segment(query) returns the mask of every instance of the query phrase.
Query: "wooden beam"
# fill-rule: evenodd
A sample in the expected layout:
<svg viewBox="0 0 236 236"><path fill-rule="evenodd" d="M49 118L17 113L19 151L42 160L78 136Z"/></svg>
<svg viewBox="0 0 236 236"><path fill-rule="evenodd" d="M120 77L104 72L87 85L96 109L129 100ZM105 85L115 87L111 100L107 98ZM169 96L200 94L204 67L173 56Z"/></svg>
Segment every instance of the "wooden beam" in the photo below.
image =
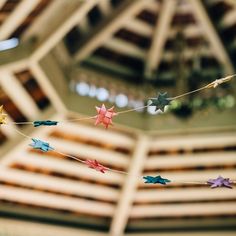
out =
<svg viewBox="0 0 236 236"><path fill-rule="evenodd" d="M54 209L63 210L67 210L80 213L94 214L100 216L112 216L114 212L115 208L111 203L96 202L94 201L77 198L77 199L67 196L62 196L55 194L43 192L16 187L9 186L5 186L1 185L1 190L0 199L28 204L33 204L31 205L46 207Z"/></svg>
<svg viewBox="0 0 236 236"><path fill-rule="evenodd" d="M86 1L82 1L80 6L65 20L61 19L60 23L59 21L57 27L54 26L54 31L53 28L51 32L47 32L48 34L44 36L44 38L40 40L39 45L33 53L31 57L32 61L38 61L46 55L67 33L85 17L86 17L87 13L98 3L98 0L90 0Z"/></svg>
<svg viewBox="0 0 236 236"><path fill-rule="evenodd" d="M226 28L230 28L234 24L236 23L236 7L234 8L233 8L228 12L224 15L220 22L221 27L222 29Z"/></svg>
<svg viewBox="0 0 236 236"><path fill-rule="evenodd" d="M159 66L162 55L162 53L164 49L165 43L167 39L171 23L174 13L176 7L177 1L167 0L163 2L163 5L160 11L160 14L157 20L155 29L154 30L153 36L150 48L147 54L145 69L145 76L150 79L153 77L153 73L158 67Z"/></svg>
<svg viewBox="0 0 236 236"><path fill-rule="evenodd" d="M33 187L37 186L37 188L46 190L47 189L53 191L62 193L66 195L75 195L83 197L89 197L102 200L112 201L116 201L119 196L119 190L111 188L112 187L102 186L97 184L93 184L80 181L70 180L65 179L57 177L40 174L31 173L26 171L11 169L1 168L0 175L0 180L3 181L17 184L28 187Z"/></svg>
<svg viewBox="0 0 236 236"><path fill-rule="evenodd" d="M159 169L172 168L176 168L180 167L181 168L187 167L206 166L204 167L215 165L235 165L236 163L236 152L228 152L218 151L220 152L215 152L200 154L190 154L174 155L170 155L160 156L162 155L153 156L149 157L147 161L146 160L145 168L155 168L155 167Z"/></svg>
<svg viewBox="0 0 236 236"><path fill-rule="evenodd" d="M133 207L130 212L130 217L136 218L159 217L180 216L185 215L190 216L213 215L225 215L223 214L234 215L236 212L236 203L234 202L222 202L224 203L218 202L216 208L216 203L197 203L169 204L159 205L161 204L153 205L138 205Z"/></svg>
<svg viewBox="0 0 236 236"><path fill-rule="evenodd" d="M99 8L100 8L104 16L106 16L110 14L111 14L112 10L113 10L111 5L111 1L109 0L100 0L99 4Z"/></svg>
<svg viewBox="0 0 236 236"><path fill-rule="evenodd" d="M135 144L135 140L127 135L126 135L122 133L113 131L114 130L109 130L109 132L107 132L107 130L100 129L96 129L95 130L93 126L87 126L82 124L76 123L70 123L66 122L68 123L63 123L62 122L63 126L58 126L57 129L60 132L64 132L64 130L72 135L74 135L82 137L86 139L88 139L92 137L93 140L99 142L104 142L107 144L114 146L121 146L125 148L132 149L134 148Z"/></svg>
<svg viewBox="0 0 236 236"><path fill-rule="evenodd" d="M124 28L125 28L133 32L135 32L143 36L150 37L151 37L154 29L154 27L143 21L136 18L134 18L126 22L125 26L124 24Z"/></svg>
<svg viewBox="0 0 236 236"><path fill-rule="evenodd" d="M199 0L190 0L190 1L192 5L195 10L194 13L196 17L196 18L203 29L205 34L205 35L209 41L213 51L221 64L224 66L225 74L226 75L235 73L234 72L234 68L232 63L223 44L223 42L221 42L220 38L213 25L201 1Z"/></svg>
<svg viewBox="0 0 236 236"><path fill-rule="evenodd" d="M36 6L40 1L41 0L22 0L16 8L10 15L3 23L0 28L0 40L3 40L8 38L23 21Z"/></svg>
<svg viewBox="0 0 236 236"><path fill-rule="evenodd" d="M0 0L0 9L3 7L7 0Z"/></svg>
<svg viewBox="0 0 236 236"><path fill-rule="evenodd" d="M62 101L58 94L49 81L49 80L39 64L38 63L31 60L29 64L30 70L42 88L43 90L49 98L55 109L63 114L65 114L67 110L64 103Z"/></svg>
<svg viewBox="0 0 236 236"><path fill-rule="evenodd" d="M112 15L104 20L102 24L101 24L91 32L91 34L86 37L81 43L77 53L75 54L74 59L78 62L82 60L89 55L97 48L104 43L104 41L109 39L112 35L114 33L124 26L127 21L133 16L138 13L147 2L146 0L132 1L127 0L120 6L122 7L117 8Z"/></svg>
<svg viewBox="0 0 236 236"><path fill-rule="evenodd" d="M24 88L15 76L10 72L5 71L1 71L0 78L0 84L5 92L12 100L17 106L22 113L30 120L34 119L38 116L40 112L37 106L35 101L33 99Z"/></svg>
<svg viewBox="0 0 236 236"><path fill-rule="evenodd" d="M144 59L146 54L145 50L141 49L141 48L136 46L133 44L123 40L114 37L109 40L110 41L105 42L104 46L107 48L119 53L133 57L141 59Z"/></svg>
<svg viewBox="0 0 236 236"><path fill-rule="evenodd" d="M142 170L147 154L149 144L148 146L149 139L145 136L140 136L136 144L136 147L133 154L132 160L131 160L128 173L130 174L126 176L126 181L123 186L122 193L122 194L119 200L116 211L115 211L110 230L110 235L115 236L123 235L123 232L127 223L130 213L130 209L131 211L133 201L135 197L136 189L139 181L140 180L136 177L141 175L142 174Z"/></svg>
<svg viewBox="0 0 236 236"><path fill-rule="evenodd" d="M147 190L149 189L141 190L137 191L137 192L135 196L135 202L150 204L153 202L182 202L191 201L212 200L210 201L219 200L227 200L225 199L231 200L229 199L234 200L236 195L236 190L232 189L220 188L215 191L210 188L198 188L170 189L166 188L168 189L163 189L160 191L155 190L157 189L153 189Z"/></svg>
<svg viewBox="0 0 236 236"><path fill-rule="evenodd" d="M196 135L176 136L167 137L160 139L156 139L154 138L150 144L150 148L154 150L157 146L159 150L160 149L168 149L169 151L170 146L170 142L173 149L178 148L188 149L210 147L214 148L215 147L223 147L227 145L229 146L231 145L235 145L236 143L236 136L234 132L229 132L227 133L220 133L208 134Z"/></svg>

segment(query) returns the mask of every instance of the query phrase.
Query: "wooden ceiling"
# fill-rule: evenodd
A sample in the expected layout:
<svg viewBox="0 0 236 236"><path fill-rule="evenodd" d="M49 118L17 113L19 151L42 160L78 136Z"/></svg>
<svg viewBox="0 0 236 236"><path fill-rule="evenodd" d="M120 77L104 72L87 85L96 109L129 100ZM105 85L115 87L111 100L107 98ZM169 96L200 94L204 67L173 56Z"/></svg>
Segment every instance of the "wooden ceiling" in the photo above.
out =
<svg viewBox="0 0 236 236"><path fill-rule="evenodd" d="M0 216L14 217L101 231L113 236L138 232L165 232L189 230L188 232L213 230L217 227L221 230L228 228L235 230L235 226L236 202L236 190L222 189L212 190L204 184L194 185L180 183L187 181L203 181L221 175L235 180L236 161L235 157L236 143L235 129L221 132L198 135L145 135L135 131L127 131L117 128L110 131L95 128L88 122L83 123L66 123L54 128L38 130L32 134L42 139L47 140L59 150L78 157L96 159L106 166L122 171L128 171L129 175L112 172L105 175L96 172L57 153L45 153L32 151L28 146L30 140L25 140L13 149L13 143L17 143L15 128L30 133L25 126L1 126L0 141L4 150L8 150L1 160L0 173ZM129 81L134 84L145 83L164 85L168 84L173 90L179 82L176 72L180 58L184 66L191 71L196 61L200 61L200 69L208 81L217 79L221 75L233 73L235 68L236 32L236 4L234 0L139 0L135 1L127 0L20 0L0 0L0 41L15 37L20 39L19 48L0 53L0 101L9 117L9 121L30 121L47 116L47 110L53 107L59 115L52 118L65 119L68 115L68 110L49 79L49 75L56 77L53 82L59 84L59 76L64 77L64 83L60 84L62 88L67 87L71 68L91 69L100 76L111 75ZM142 175L159 174L176 181L165 187L157 185L144 185ZM49 69L45 70L43 64L49 64ZM56 64L61 69L55 73Z"/></svg>

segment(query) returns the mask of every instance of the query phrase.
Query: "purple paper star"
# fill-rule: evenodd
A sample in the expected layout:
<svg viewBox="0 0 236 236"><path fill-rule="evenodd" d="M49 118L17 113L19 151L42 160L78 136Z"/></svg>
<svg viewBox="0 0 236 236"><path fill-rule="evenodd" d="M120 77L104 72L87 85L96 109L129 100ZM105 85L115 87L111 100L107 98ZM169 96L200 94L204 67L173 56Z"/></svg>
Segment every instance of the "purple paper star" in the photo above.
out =
<svg viewBox="0 0 236 236"><path fill-rule="evenodd" d="M224 178L220 176L218 178L214 179L210 179L206 182L210 185L211 185L211 188L223 187L232 188L232 186L233 182L228 178Z"/></svg>

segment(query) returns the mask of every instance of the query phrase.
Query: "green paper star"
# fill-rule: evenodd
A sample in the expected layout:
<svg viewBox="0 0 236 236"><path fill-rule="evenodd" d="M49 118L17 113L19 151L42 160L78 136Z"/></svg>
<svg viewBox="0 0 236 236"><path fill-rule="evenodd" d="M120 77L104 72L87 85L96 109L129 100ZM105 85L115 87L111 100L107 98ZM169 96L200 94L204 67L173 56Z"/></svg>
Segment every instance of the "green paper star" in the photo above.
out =
<svg viewBox="0 0 236 236"><path fill-rule="evenodd" d="M165 106L169 105L169 104L171 100L172 99L168 98L167 92L163 93L158 93L158 94L157 98L154 98L150 99L152 103L148 106L156 106L155 110L156 112L159 108L163 113L164 111Z"/></svg>

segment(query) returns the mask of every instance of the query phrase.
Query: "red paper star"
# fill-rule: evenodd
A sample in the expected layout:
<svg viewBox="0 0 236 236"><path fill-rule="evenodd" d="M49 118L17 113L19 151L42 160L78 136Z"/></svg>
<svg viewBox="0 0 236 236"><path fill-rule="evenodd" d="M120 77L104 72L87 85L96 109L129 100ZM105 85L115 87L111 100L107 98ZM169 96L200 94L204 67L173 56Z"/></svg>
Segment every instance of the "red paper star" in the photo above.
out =
<svg viewBox="0 0 236 236"><path fill-rule="evenodd" d="M95 125L97 125L101 123L104 124L104 125L107 129L109 125L112 125L112 120L113 116L117 115L118 114L114 112L114 107L112 107L108 109L107 110L105 106L103 103L101 107L96 107L97 113L98 113L96 117Z"/></svg>
<svg viewBox="0 0 236 236"><path fill-rule="evenodd" d="M96 170L102 172L100 173L105 173L106 170L107 172L108 168L102 165L95 160L86 160L85 163L88 167Z"/></svg>

